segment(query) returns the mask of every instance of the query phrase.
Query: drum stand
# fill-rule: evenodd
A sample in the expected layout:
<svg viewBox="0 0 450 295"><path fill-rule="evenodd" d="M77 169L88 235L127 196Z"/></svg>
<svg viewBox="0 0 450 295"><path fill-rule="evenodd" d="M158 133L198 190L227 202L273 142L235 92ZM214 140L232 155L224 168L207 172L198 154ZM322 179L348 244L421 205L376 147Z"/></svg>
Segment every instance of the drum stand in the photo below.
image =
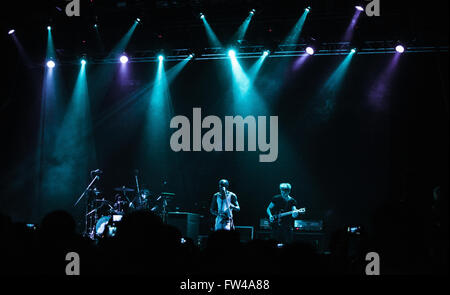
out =
<svg viewBox="0 0 450 295"><path fill-rule="evenodd" d="M96 225L96 224L98 220L98 214L97 212L98 208L94 208L94 205L91 203L87 205L87 208L92 209L86 215L86 225L85 236L86 236L93 240L95 237L96 231L95 233Z"/></svg>
<svg viewBox="0 0 450 295"><path fill-rule="evenodd" d="M167 205L168 205L167 201L167 197L165 196L161 196L163 200L162 201L162 207L161 216L163 223L167 223Z"/></svg>

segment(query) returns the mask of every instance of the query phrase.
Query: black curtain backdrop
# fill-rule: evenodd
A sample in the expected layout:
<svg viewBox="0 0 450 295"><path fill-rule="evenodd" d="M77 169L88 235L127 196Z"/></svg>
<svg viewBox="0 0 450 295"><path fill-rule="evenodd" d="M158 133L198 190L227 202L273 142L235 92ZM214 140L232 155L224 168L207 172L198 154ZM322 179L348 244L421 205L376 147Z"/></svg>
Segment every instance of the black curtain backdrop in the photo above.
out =
<svg viewBox="0 0 450 295"><path fill-rule="evenodd" d="M81 221L82 206L73 209L73 204L89 182L89 171L100 167L104 172L100 184L108 199L114 196L113 188L123 185L134 188L134 170L139 168L139 181L153 192L169 191L178 195L171 206L175 209L207 215L211 196L217 191L218 181L223 177L230 181L230 190L237 194L242 210L236 216L236 224L257 226L272 196L277 194L280 181L292 183L292 194L307 211L305 218L324 220L326 228L332 230L352 224L374 228L374 221L383 219L384 205L408 200L422 206L430 206L433 186L440 185L446 190L448 181L448 54L429 53L425 54L405 54L401 57L384 95L384 108L375 108L368 103L370 90L388 66L393 55L355 55L346 74L333 111L325 121L315 109L318 94L329 76L345 56L313 56L298 70L293 69L295 58L268 58L253 86L266 108L251 102L249 107L256 112L241 113L233 111L234 103L231 67L229 60L190 62L169 86L171 104L164 107L166 121L148 118L149 92L132 100L131 95L153 83L157 63L128 63L126 79L119 75L119 64L87 66L94 145L94 156L88 170L77 171L79 181L75 183L58 183L68 188L63 194L38 189L40 176L35 174L44 68L28 68L19 62L8 78L11 82L1 107L2 149L2 164L1 211L18 221L38 222L47 211L59 208L69 210ZM258 152L171 152L168 139L174 131L169 128L170 117L182 114L192 119L193 107L202 107L202 116L215 115L224 119L224 115L270 115L279 117L279 156L275 163L259 163ZM78 72L78 66L60 66L58 70L61 103L67 106ZM103 96L95 96L101 77L94 75L100 66L116 73ZM145 132L148 121L161 132L155 143L149 144ZM239 60L244 70L248 70L255 60ZM165 62L165 70L169 71L175 62Z"/></svg>

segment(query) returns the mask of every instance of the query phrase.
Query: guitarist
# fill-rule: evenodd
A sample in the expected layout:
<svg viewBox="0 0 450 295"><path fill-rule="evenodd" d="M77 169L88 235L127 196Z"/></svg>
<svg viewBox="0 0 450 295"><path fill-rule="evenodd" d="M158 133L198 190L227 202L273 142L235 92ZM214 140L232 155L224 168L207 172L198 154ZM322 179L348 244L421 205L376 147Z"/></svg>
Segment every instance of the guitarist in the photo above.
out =
<svg viewBox="0 0 450 295"><path fill-rule="evenodd" d="M298 216L298 212L293 212L291 216L284 217L279 220L275 220L273 215L285 212L297 210L296 206L297 204L296 200L289 195L291 191L291 185L288 183L280 183L280 194L273 197L266 211L272 224L272 237L273 239L285 244L287 243L291 243L293 239L293 219L291 218L296 218Z"/></svg>
<svg viewBox="0 0 450 295"><path fill-rule="evenodd" d="M219 192L215 193L213 196L210 208L210 213L216 216L215 223L215 231L222 230L230 230L234 229L233 216L232 211L240 212L240 208L237 200L237 196L232 192L228 191L229 183L227 180L223 179L219 181Z"/></svg>

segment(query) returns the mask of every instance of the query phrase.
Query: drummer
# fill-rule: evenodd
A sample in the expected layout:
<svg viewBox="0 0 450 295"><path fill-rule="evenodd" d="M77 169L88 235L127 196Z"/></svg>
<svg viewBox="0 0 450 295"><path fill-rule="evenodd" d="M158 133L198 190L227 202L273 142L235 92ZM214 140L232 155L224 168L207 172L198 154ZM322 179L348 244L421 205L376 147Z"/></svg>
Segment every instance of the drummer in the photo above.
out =
<svg viewBox="0 0 450 295"><path fill-rule="evenodd" d="M146 189L142 189L139 194L135 197L129 205L130 209L133 210L149 210L149 203L150 191Z"/></svg>

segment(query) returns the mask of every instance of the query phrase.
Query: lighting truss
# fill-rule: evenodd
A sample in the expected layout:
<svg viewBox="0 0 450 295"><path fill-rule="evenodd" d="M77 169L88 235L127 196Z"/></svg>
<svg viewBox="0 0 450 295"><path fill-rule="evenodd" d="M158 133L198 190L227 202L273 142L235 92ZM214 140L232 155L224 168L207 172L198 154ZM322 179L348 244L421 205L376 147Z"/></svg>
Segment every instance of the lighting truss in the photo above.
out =
<svg viewBox="0 0 450 295"><path fill-rule="evenodd" d="M264 51L269 49L271 52L269 58L295 57L303 56L306 52L305 50L308 44L288 44L286 45L279 45L274 48L268 48L263 45L242 45L234 48L236 51L236 57L242 59L255 59L260 57ZM398 41L366 41L359 44L357 54L362 55L389 54L395 53L395 47ZM327 56L346 55L355 46L349 42L336 42L334 43L325 43L319 44L315 50L314 56ZM228 48L214 47L201 49L201 54L196 53L195 60L216 60L229 59ZM128 53L129 63L139 63L158 62L158 56L161 50L141 50ZM414 45L409 46L407 44L405 53L420 53L443 52L448 52L448 46ZM192 49L187 48L185 49L172 49L165 55L164 60L166 62L183 60L189 57L193 53ZM99 64L118 63L118 58L114 58L94 57L89 60L89 64ZM79 59L72 61L60 61L60 65L69 64L79 64Z"/></svg>

